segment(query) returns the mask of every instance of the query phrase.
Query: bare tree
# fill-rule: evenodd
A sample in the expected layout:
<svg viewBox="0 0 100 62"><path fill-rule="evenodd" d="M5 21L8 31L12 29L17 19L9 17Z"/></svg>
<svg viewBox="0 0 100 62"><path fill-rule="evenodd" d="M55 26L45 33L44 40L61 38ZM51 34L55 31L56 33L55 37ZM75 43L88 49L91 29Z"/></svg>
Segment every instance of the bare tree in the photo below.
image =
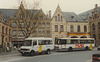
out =
<svg viewBox="0 0 100 62"><path fill-rule="evenodd" d="M16 14L15 18L15 22L17 26L23 34L25 38L28 38L30 35L30 33L31 35L38 26L38 22L41 22L43 20L38 17L41 17L36 14L41 10L37 10L37 9L39 5L39 3L34 2L34 6L33 4L32 9L25 9L23 8L28 6L29 8L28 4L23 4L21 1L21 4L19 8L20 8L20 10L18 14ZM24 5L24 6L23 7L23 5Z"/></svg>

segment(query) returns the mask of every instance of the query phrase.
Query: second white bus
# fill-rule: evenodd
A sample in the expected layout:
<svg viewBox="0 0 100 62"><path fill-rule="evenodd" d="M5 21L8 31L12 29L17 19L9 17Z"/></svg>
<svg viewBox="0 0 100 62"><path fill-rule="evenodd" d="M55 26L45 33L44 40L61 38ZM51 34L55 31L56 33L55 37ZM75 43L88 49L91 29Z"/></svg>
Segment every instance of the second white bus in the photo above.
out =
<svg viewBox="0 0 100 62"><path fill-rule="evenodd" d="M95 47L95 43L94 38L58 38L60 39L56 39L55 42L55 51L67 51L80 50L87 50L91 49Z"/></svg>

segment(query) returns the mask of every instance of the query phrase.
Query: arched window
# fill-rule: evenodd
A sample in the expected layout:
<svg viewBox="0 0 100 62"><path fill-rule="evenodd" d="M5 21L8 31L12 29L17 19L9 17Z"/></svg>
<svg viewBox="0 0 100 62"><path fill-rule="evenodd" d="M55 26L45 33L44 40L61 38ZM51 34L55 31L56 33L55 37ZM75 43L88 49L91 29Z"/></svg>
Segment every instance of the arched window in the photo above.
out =
<svg viewBox="0 0 100 62"><path fill-rule="evenodd" d="M70 38L79 38L77 36L73 36Z"/></svg>
<svg viewBox="0 0 100 62"><path fill-rule="evenodd" d="M85 36L81 36L83 37L79 37L82 38L88 38Z"/></svg>

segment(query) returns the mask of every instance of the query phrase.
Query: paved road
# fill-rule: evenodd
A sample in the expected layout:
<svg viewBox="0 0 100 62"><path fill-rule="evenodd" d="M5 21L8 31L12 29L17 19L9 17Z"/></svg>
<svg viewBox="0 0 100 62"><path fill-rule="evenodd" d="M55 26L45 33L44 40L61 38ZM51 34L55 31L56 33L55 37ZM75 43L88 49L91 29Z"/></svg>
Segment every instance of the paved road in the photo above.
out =
<svg viewBox="0 0 100 62"><path fill-rule="evenodd" d="M4 57L6 56L0 57L0 62L91 62L91 57L93 53L97 53L100 52L100 51L98 51L95 49L91 51L80 51L66 52L52 52L52 54L48 55L44 55L30 56L21 56L20 54L13 56L15 55L8 57Z"/></svg>

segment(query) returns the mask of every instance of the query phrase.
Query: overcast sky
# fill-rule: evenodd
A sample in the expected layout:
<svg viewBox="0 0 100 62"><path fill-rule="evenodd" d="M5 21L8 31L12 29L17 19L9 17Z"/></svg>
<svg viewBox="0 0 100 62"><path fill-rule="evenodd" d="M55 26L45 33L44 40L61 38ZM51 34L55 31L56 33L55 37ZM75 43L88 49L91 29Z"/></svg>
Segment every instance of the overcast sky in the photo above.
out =
<svg viewBox="0 0 100 62"><path fill-rule="evenodd" d="M40 2L40 9L41 7L46 14L47 12L47 11L51 10L52 11L52 15L56 9L59 3L59 5L62 11L69 12L75 12L77 14L81 13L94 8L95 4L98 4L99 7L100 3L100 0L38 0ZM19 2L22 0L0 0L0 8L16 8L19 6ZM33 0L27 0L25 1L31 2L35 1ZM34 0L36 1L38 1L36 0Z"/></svg>

